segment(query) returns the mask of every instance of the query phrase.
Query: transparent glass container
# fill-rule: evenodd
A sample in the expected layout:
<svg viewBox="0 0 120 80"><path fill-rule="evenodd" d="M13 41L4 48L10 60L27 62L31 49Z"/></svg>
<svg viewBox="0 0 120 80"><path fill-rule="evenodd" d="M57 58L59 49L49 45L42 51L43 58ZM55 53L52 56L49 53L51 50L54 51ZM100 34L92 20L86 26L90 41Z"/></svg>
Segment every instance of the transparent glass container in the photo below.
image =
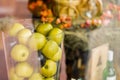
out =
<svg viewBox="0 0 120 80"><path fill-rule="evenodd" d="M5 76L7 76L9 80L31 80L36 78L40 79L40 78L44 79L48 79L49 78L55 80L59 80L60 70L61 62L61 58L57 61L55 61L56 57L57 57L61 56L62 57L62 54L63 45L61 42L60 45L57 45L57 42L56 44L61 50L60 54L61 54L61 55L56 55L57 56L53 59L55 60L50 59L44 55L43 56L42 50L34 50L32 49L34 48L32 45L33 48L31 48L29 46L30 37L35 33L37 32L34 32L34 28L32 22L32 20L30 19L22 19L20 20L15 20L12 25L15 23L18 23L24 26L23 30L24 29L28 29L30 30L32 34L29 37L26 43L28 44L26 44L20 43L20 40L18 38L21 37L22 39L23 40L28 38L26 37L24 37L24 38L20 36L18 37L19 33L19 31L16 36L10 36L12 35L8 33L9 31L10 30L2 32L2 41L4 49L5 58L7 69L7 74L9 74ZM48 48L46 47L46 50L44 50L45 52ZM44 65L44 70L42 69L43 67ZM23 29L19 30L22 31L22 30ZM26 35L26 33L23 34ZM36 41L32 42L34 43ZM52 50L54 50L53 47ZM17 30L12 30L15 31ZM34 38L32 39L34 40ZM36 45L37 45L36 43L35 47ZM50 75L52 76L49 76Z"/></svg>

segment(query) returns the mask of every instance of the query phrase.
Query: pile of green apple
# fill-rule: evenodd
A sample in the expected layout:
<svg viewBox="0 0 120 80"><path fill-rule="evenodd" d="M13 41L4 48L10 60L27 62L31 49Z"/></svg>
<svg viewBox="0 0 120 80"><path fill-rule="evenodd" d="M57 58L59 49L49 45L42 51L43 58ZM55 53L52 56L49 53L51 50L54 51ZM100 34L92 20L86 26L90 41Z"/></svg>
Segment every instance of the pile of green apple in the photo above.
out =
<svg viewBox="0 0 120 80"><path fill-rule="evenodd" d="M10 52L10 55L12 59L16 64L10 69L10 73L9 76L10 80L22 80L26 79L31 80L55 80L54 77L57 71L57 63L61 58L62 54L62 50L60 46L61 43L63 39L64 35L63 31L61 29L53 27L51 24L47 23L41 24L36 28L36 32L32 32L30 29L26 28L21 24L19 23L15 23L11 28L9 31L9 35L12 37L16 37L18 42L13 46ZM40 67L40 70L36 72L31 64L27 61L29 57L32 53L32 51L39 51L37 50L41 51L42 55L44 56L46 61L42 67Z"/></svg>
<svg viewBox="0 0 120 80"><path fill-rule="evenodd" d="M54 27L49 23L41 23L43 24L39 24L36 28L36 32L45 36L46 37L46 41L45 45L41 48L42 56L43 54L46 60L45 64L44 65L40 70L41 74L45 77L47 78L54 77L55 73L56 75L57 69L57 63L61 58L62 54L62 50L60 44L61 46L61 42L63 41L64 34L62 30L56 27ZM47 80L49 80L48 78Z"/></svg>

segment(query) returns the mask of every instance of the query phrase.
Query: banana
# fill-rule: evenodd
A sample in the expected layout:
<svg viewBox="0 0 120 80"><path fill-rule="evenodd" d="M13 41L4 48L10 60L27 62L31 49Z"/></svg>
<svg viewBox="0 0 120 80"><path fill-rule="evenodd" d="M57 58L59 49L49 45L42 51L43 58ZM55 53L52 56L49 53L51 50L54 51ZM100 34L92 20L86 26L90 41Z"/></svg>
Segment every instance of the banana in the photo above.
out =
<svg viewBox="0 0 120 80"><path fill-rule="evenodd" d="M94 5L90 5L89 8L89 9L92 13L93 18L97 16L101 16L99 15L101 14L103 10L102 3L100 0L94 0ZM93 4L92 2L91 4Z"/></svg>
<svg viewBox="0 0 120 80"><path fill-rule="evenodd" d="M90 19L96 17L101 14L103 9L102 5L102 1L100 0L87 0L86 4L85 5L80 7L80 6L77 7L79 11L81 17L86 20L86 19ZM80 3L80 5L81 5L81 4Z"/></svg>
<svg viewBox="0 0 120 80"><path fill-rule="evenodd" d="M86 20L87 19L91 19L98 16L102 13L103 9L102 5L103 7L103 5L101 0L74 0L76 1L72 0L55 0L55 3L56 1L59 7L59 16L66 15L66 16L77 17L80 15L82 18Z"/></svg>
<svg viewBox="0 0 120 80"><path fill-rule="evenodd" d="M79 9L82 8L87 4L89 0L80 0L79 5L77 5L78 10Z"/></svg>
<svg viewBox="0 0 120 80"><path fill-rule="evenodd" d="M82 7L87 3L88 3L89 0L81 0L80 6Z"/></svg>
<svg viewBox="0 0 120 80"><path fill-rule="evenodd" d="M75 6L71 5L63 7L60 9L59 17L60 16L65 15L70 16L74 18L79 16L79 12L76 8Z"/></svg>
<svg viewBox="0 0 120 80"><path fill-rule="evenodd" d="M90 18L88 15L87 17L88 7L83 7L85 8L81 8L79 11L81 17L86 20ZM90 14L90 16L91 16L91 15Z"/></svg>
<svg viewBox="0 0 120 80"><path fill-rule="evenodd" d="M53 0L59 4L66 5L74 5L75 6L79 4L80 0Z"/></svg>
<svg viewBox="0 0 120 80"><path fill-rule="evenodd" d="M103 4L101 0L96 0L96 5L98 9L97 15L101 14L103 11Z"/></svg>
<svg viewBox="0 0 120 80"><path fill-rule="evenodd" d="M59 16L65 15L66 16L72 16L70 17L75 18L79 16L79 12L76 7L76 5L78 5L80 1L81 0L56 0L54 1L58 4Z"/></svg>
<svg viewBox="0 0 120 80"><path fill-rule="evenodd" d="M88 7L88 11L92 13L91 14L92 18L94 18L98 12L99 11L97 6L95 0L93 1L91 0L88 5L90 5Z"/></svg>

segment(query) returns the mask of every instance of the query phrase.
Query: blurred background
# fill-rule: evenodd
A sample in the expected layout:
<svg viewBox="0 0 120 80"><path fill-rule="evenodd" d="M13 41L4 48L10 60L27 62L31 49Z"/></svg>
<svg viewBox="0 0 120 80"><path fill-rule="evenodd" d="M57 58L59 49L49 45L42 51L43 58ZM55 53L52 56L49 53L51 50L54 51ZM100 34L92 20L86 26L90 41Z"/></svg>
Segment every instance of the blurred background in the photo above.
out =
<svg viewBox="0 0 120 80"><path fill-rule="evenodd" d="M31 16L31 14L27 8L28 0L0 0L0 17L9 16L14 16L18 18L30 18Z"/></svg>

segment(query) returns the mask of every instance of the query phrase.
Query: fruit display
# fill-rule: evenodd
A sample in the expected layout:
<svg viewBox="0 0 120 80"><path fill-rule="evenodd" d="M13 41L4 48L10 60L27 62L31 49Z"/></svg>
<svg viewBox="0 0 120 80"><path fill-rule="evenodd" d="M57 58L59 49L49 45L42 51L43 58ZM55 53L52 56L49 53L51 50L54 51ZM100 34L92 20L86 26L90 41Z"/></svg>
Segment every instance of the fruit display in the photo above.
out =
<svg viewBox="0 0 120 80"><path fill-rule="evenodd" d="M41 74L44 78L44 80L59 80L59 78L55 75L59 74L59 69L58 64L60 64L60 62L62 55L62 51L61 44L63 40L64 36L64 32L59 28L54 26L50 23L39 23L39 24L35 29L35 33L43 34L46 38L46 42L44 46L39 50L42 55L43 55L45 60L43 66L41 66L40 71Z"/></svg>
<svg viewBox="0 0 120 80"><path fill-rule="evenodd" d="M19 22L14 22L14 24L8 29L7 30L9 31L4 32L3 38L5 54L6 54L6 60L8 71L8 76L9 80L59 80L58 76L55 75L59 74L59 69L58 65L60 64L60 60L62 56L62 51L61 44L63 40L64 36L64 34L62 30L53 26L52 24L48 23L39 24L36 28L32 27L34 28L29 27L25 24L21 22L17 21ZM40 55L42 56L39 56Z"/></svg>
<svg viewBox="0 0 120 80"><path fill-rule="evenodd" d="M30 48L28 47L28 43L29 39L33 34L33 28L30 26L26 24L23 24L21 20L21 22L19 21L15 21L17 22L10 23L8 24L12 24L11 26L7 28L5 32L3 34L2 38L4 46L5 56L8 74L8 79L11 80L26 80L26 79L28 80L33 74L39 70L40 64L38 60L38 56L37 51L31 52Z"/></svg>

